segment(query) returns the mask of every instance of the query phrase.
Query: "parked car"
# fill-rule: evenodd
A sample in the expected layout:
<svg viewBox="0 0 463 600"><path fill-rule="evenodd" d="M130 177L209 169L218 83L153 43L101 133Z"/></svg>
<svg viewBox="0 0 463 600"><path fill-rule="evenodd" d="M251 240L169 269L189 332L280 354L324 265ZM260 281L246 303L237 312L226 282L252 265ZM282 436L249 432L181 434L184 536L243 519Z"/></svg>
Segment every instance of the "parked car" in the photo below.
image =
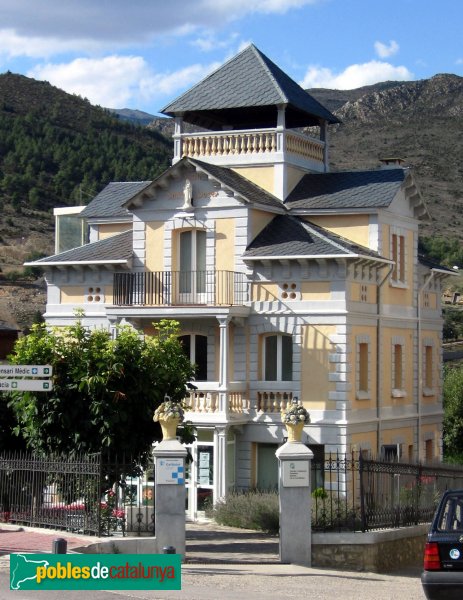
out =
<svg viewBox="0 0 463 600"><path fill-rule="evenodd" d="M428 600L458 600L463 599L463 490L450 490L444 493L435 513L428 535L424 556L424 568L421 579L424 592Z"/></svg>

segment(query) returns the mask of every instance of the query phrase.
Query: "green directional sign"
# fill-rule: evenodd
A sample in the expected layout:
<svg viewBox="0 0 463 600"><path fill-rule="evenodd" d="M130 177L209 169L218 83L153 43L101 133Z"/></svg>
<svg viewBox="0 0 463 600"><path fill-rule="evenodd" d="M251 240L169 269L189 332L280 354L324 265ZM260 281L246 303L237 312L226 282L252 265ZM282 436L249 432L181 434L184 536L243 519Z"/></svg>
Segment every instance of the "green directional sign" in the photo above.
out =
<svg viewBox="0 0 463 600"><path fill-rule="evenodd" d="M0 391L49 391L53 389L53 385L51 380L29 379L0 379Z"/></svg>
<svg viewBox="0 0 463 600"><path fill-rule="evenodd" d="M3 365L0 365L0 377L49 377L53 374L53 369L51 365L16 365L7 364Z"/></svg>

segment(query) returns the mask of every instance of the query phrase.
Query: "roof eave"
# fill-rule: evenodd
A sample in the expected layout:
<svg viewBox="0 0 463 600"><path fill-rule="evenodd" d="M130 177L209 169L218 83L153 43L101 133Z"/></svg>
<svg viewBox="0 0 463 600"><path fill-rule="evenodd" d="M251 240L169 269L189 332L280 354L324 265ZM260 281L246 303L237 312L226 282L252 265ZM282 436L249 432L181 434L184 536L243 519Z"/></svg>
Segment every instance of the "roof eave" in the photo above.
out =
<svg viewBox="0 0 463 600"><path fill-rule="evenodd" d="M365 260L382 263L383 264L395 264L392 260L379 257L374 257L366 255L356 254L323 254L321 255L293 255L267 256L263 255L259 256L244 256L242 260L247 261L286 260L311 260L332 259L336 260L343 259L348 259Z"/></svg>
<svg viewBox="0 0 463 600"><path fill-rule="evenodd" d="M75 265L78 266L101 265L125 265L129 264L129 259L116 259L112 260L98 260L76 261L66 261L28 262L22 263L26 266L40 267L55 266L71 266Z"/></svg>

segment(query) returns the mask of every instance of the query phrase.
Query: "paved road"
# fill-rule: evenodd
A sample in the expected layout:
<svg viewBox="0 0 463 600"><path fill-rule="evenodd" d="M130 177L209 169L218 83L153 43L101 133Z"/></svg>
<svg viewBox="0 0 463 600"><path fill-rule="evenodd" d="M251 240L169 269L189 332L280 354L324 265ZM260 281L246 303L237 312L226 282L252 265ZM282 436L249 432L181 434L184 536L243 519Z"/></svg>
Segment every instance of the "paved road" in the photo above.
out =
<svg viewBox="0 0 463 600"><path fill-rule="evenodd" d="M124 599L165 600L280 600L307 598L314 600L332 600L338 598L342 600L424 600L418 574L404 575L382 575L367 573L341 572L307 568L289 565L185 565L182 569L182 591L168 591L93 592L9 591L9 569L5 563L4 568L0 567L0 600L35 600L39 598L48 599L82 600L83 595L86 600L120 600Z"/></svg>
<svg viewBox="0 0 463 600"><path fill-rule="evenodd" d="M405 600L424 600L417 568L406 572L386 575L328 570L279 564L277 539L256 533L202 524L187 524L187 556L191 562L182 566L182 591L87 592L9 591L9 555L0 556L0 600L36 600L40 598L54 600L123 600L282 600L306 598L313 600ZM82 544L82 537L41 530L14 531L10 530L0 530L0 553L24 551L49 552L55 537L66 537L69 550ZM85 538L90 542L95 540L91 538Z"/></svg>

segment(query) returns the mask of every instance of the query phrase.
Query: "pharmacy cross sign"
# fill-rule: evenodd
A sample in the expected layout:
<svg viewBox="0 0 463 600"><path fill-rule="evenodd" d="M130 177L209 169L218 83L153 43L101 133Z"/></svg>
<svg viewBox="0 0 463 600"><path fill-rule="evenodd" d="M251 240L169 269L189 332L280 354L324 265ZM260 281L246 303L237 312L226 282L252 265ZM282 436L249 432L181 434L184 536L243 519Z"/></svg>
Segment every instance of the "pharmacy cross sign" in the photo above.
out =
<svg viewBox="0 0 463 600"><path fill-rule="evenodd" d="M0 368L0 391L49 391L53 389L53 384L51 380L44 377L51 377L53 370L51 365L18 365L2 364Z"/></svg>

